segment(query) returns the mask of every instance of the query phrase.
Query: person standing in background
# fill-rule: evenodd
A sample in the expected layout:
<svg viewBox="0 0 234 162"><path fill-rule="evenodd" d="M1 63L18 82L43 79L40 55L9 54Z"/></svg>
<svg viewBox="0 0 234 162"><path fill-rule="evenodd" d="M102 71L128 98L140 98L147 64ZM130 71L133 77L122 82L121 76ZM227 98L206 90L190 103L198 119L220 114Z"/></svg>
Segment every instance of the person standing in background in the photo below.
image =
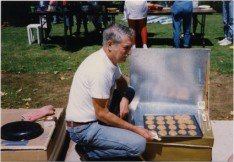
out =
<svg viewBox="0 0 234 162"><path fill-rule="evenodd" d="M101 4L100 6L101 1L88 1L88 2L91 7L92 14L91 19L93 24L95 28L96 33L98 34L102 34L102 17L100 13L101 13Z"/></svg>
<svg viewBox="0 0 234 162"><path fill-rule="evenodd" d="M218 42L221 46L225 46L229 45L233 43L233 0L229 1L223 0L223 12L222 10L223 16L224 30L225 38L222 40Z"/></svg>
<svg viewBox="0 0 234 162"><path fill-rule="evenodd" d="M190 44L190 30L192 17L193 7L192 1L187 0L185 1L175 1L171 8L172 10L173 31L174 47L176 48L180 48L181 46L180 40L181 30L181 26L183 20L184 39L183 44L184 49L185 48L189 48Z"/></svg>
<svg viewBox="0 0 234 162"><path fill-rule="evenodd" d="M194 36L196 33L196 31L198 23L198 18L197 14L193 14L193 18L192 16L193 22L193 31L192 35ZM193 0L193 9L199 8L198 7L199 3L198 0Z"/></svg>
<svg viewBox="0 0 234 162"><path fill-rule="evenodd" d="M59 7L58 2L59 1L54 0L50 0L49 3L49 5L48 10L51 11L57 11ZM59 23L59 15L57 14L55 15L53 15L52 19L53 19L52 23L55 24Z"/></svg>
<svg viewBox="0 0 234 162"><path fill-rule="evenodd" d="M65 30L66 34L68 30L71 37L72 36L72 32L73 20L73 12L72 14L73 10L72 1L63 0L62 3L64 15L64 20L66 25L65 26Z"/></svg>
<svg viewBox="0 0 234 162"><path fill-rule="evenodd" d="M147 14L148 10L147 1L145 0L131 1L133 0L126 0L125 3L124 9L125 11L125 15L128 21L128 24L130 28L134 29L135 33L134 43L133 48L136 48L136 36L138 33L138 32L140 33L143 46L144 50L145 49L149 48L147 46Z"/></svg>
<svg viewBox="0 0 234 162"><path fill-rule="evenodd" d="M51 15L43 15L39 17L39 18L43 25L43 28L45 32L45 40L49 41L51 40L50 33L52 29L51 21L52 19ZM37 10L39 11L37 12L40 12L48 10L49 2L49 1L48 1L43 0L39 1L39 6Z"/></svg>
<svg viewBox="0 0 234 162"><path fill-rule="evenodd" d="M87 2L85 1L74 1L73 4L74 11L76 19L77 26L76 35L78 36L80 33L81 25L82 23L84 28L85 34L86 36L88 33L88 25L87 27L88 19L88 15L87 15L90 9L88 8L90 8Z"/></svg>

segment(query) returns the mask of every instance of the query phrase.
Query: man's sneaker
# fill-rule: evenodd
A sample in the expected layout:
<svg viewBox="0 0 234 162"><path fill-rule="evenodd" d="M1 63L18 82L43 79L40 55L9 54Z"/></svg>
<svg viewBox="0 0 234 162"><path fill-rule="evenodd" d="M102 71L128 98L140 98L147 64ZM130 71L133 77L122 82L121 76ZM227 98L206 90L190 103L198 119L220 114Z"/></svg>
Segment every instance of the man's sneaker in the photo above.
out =
<svg viewBox="0 0 234 162"><path fill-rule="evenodd" d="M219 44L222 46L226 46L232 44L232 42L226 39L227 40Z"/></svg>
<svg viewBox="0 0 234 162"><path fill-rule="evenodd" d="M227 40L226 36L225 38L217 42L220 44L226 41Z"/></svg>
<svg viewBox="0 0 234 162"><path fill-rule="evenodd" d="M183 39L184 38L184 34L181 34L180 37L180 39Z"/></svg>
<svg viewBox="0 0 234 162"><path fill-rule="evenodd" d="M145 44L143 44L143 49L148 49L147 45Z"/></svg>
<svg viewBox="0 0 234 162"><path fill-rule="evenodd" d="M131 49L136 49L136 45L134 44Z"/></svg>

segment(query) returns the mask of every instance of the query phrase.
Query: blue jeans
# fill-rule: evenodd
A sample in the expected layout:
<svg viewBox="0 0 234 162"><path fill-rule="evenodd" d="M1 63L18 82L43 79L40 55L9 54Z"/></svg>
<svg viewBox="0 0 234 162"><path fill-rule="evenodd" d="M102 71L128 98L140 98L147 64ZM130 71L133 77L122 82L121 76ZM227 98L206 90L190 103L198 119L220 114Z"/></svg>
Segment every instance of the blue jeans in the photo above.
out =
<svg viewBox="0 0 234 162"><path fill-rule="evenodd" d="M124 129L109 126L99 121L87 124L77 127L68 127L67 130L70 134L70 138L80 146L86 153L90 159L94 160L120 157L124 158L125 157L132 157L139 156L145 150L146 142L145 138L131 131ZM110 104L110 111L118 116L119 110L119 104L122 97L121 93L117 90L115 90ZM130 102L131 102L134 97L135 92L130 86L126 92Z"/></svg>
<svg viewBox="0 0 234 162"><path fill-rule="evenodd" d="M223 1L223 16L224 28L224 32L225 36L229 41L233 41L233 2L232 0L230 1Z"/></svg>
<svg viewBox="0 0 234 162"><path fill-rule="evenodd" d="M80 146L78 147L83 147L83 149L86 153L88 155L89 159L95 160L101 159L105 159L117 157L132 157L139 156L145 150L146 142L145 138L129 130L112 127L100 124L97 122L96 122L88 124L77 127L68 127L67 130L70 134L70 138Z"/></svg>
<svg viewBox="0 0 234 162"><path fill-rule="evenodd" d="M192 5L192 1L175 1L172 7L172 15L173 27L173 31L174 47L179 48L180 48L180 44L181 26L183 20L184 38L184 45L185 47L189 47L190 43L190 31L192 15L193 6Z"/></svg>

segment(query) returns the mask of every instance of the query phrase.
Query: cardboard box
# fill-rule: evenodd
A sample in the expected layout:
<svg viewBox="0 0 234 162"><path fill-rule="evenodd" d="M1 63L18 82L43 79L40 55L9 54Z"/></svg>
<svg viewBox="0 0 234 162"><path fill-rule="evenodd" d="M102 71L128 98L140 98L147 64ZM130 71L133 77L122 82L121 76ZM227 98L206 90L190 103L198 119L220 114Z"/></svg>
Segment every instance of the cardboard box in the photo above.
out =
<svg viewBox="0 0 234 162"><path fill-rule="evenodd" d="M66 132L66 128L64 120L65 116L65 112L63 108L56 108L55 115L54 115L57 119L57 121L37 121L45 129L42 135L34 139L26 141L20 141L16 142L12 141L1 140L1 160L4 161L54 161L58 160L60 154L65 140ZM19 121L22 119L21 115L33 109L2 109L1 116L1 125L11 122L15 121Z"/></svg>
<svg viewBox="0 0 234 162"><path fill-rule="evenodd" d="M214 139L209 118L209 102L208 104L209 91L208 87L209 81L210 49L192 49L158 48L151 48L149 49L134 49L130 58L130 85L135 89L136 93L134 98L130 106L131 112L131 122L138 126L144 126L143 116L147 114L156 115L181 115L186 114L195 116L197 122L203 134L203 137L162 137L162 141L156 141L148 142L143 157L147 161L155 161L165 160L169 161L176 160L185 160L189 161L194 160L212 160L212 148L214 143Z"/></svg>
<svg viewBox="0 0 234 162"><path fill-rule="evenodd" d="M167 160L174 161L182 161L180 160L189 161L198 161L196 160L203 161L211 161L212 159L212 149L214 142L212 131L210 129L210 131L205 134L204 134L203 138L182 138L178 139L174 138L170 139L164 139L161 141L148 142L146 146L146 149L143 155L143 158L148 161L169 161Z"/></svg>

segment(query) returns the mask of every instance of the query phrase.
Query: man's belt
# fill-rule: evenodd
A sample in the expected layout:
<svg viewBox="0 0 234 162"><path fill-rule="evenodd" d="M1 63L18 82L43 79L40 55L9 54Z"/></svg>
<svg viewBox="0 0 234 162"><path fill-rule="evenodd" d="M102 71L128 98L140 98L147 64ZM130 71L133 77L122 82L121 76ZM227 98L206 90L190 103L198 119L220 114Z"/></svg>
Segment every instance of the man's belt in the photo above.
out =
<svg viewBox="0 0 234 162"><path fill-rule="evenodd" d="M66 121L67 128L68 127L76 127L88 124L93 123L98 121L83 122L78 122L70 121Z"/></svg>

